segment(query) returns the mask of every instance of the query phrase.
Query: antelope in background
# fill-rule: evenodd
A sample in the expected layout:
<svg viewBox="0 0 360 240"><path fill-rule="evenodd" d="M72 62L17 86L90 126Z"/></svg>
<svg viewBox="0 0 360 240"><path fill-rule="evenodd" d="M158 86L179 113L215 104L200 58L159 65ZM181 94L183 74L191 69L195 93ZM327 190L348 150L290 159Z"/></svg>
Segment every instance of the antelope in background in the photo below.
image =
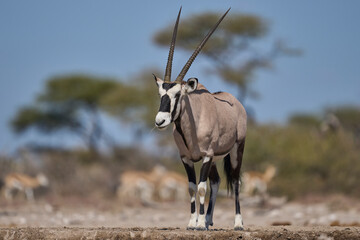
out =
<svg viewBox="0 0 360 240"><path fill-rule="evenodd" d="M244 193L249 196L258 195L262 196L260 197L265 197L267 193L267 187L271 180L272 180L276 173L276 168L271 165L266 168L265 172L261 173L263 172L250 171L243 173Z"/></svg>
<svg viewBox="0 0 360 240"><path fill-rule="evenodd" d="M171 81L172 62L178 25L181 12L181 7L174 27L164 79L154 76L159 91L160 101L160 107L155 119L155 126L159 129L164 129L174 122L173 135L188 177L188 190L190 195L191 213L187 229L207 230L213 223L213 213L220 182L220 178L214 161L224 158L224 170L226 174L228 191L235 192L235 217L234 230L243 230L243 224L239 200L240 172L245 142L247 117L245 109L239 101L232 95L224 92L210 93L203 85L199 83L197 78L190 78L185 82L183 80L192 63L210 37L224 18L230 9L222 16L198 46L181 71L175 81ZM204 206L208 178L210 182L210 198L206 216ZM194 162L202 161L199 182L196 186L196 176L194 168ZM199 216L196 211L196 196L197 192L199 196Z"/></svg>
<svg viewBox="0 0 360 240"><path fill-rule="evenodd" d="M13 194L14 190L17 190L21 192L24 192L27 200L29 201L33 201L34 199L34 189L41 187L46 187L50 184L47 178L44 174L39 174L35 177L32 177L28 175L19 173L11 173L7 175L6 175L4 179L4 189L5 197L8 201L13 199Z"/></svg>
<svg viewBox="0 0 360 240"><path fill-rule="evenodd" d="M144 205L148 205L152 203L154 199L156 184L157 180L160 176L163 173L164 169L156 167L149 173L140 171L127 171L122 173L119 179L120 184L117 190L117 195L120 200L127 205L137 203L137 201Z"/></svg>
<svg viewBox="0 0 360 240"><path fill-rule="evenodd" d="M117 190L118 198L124 203L128 205L140 202L141 204L146 205L153 204L155 200L164 201L174 201L183 200L188 188L186 178L180 174L167 170L161 166L155 166L151 172L133 171L126 171L119 177L120 185Z"/></svg>
<svg viewBox="0 0 360 240"><path fill-rule="evenodd" d="M175 172L169 171L168 171L161 177L157 185L157 191L158 197L160 201L184 201L187 196L188 188L188 183L186 178L182 175Z"/></svg>

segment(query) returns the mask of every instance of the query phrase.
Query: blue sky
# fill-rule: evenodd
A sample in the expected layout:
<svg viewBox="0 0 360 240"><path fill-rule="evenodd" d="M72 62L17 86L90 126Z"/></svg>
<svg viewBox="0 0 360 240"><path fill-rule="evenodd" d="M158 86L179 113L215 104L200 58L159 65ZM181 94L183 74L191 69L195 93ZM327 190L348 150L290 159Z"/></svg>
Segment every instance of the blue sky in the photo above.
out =
<svg viewBox="0 0 360 240"><path fill-rule="evenodd" d="M241 12L259 15L269 22L270 33L259 47L268 49L271 43L277 39L283 39L288 45L303 49L303 56L294 58L285 57L276 60L274 70L257 72L254 88L262 95L260 99L246 102L255 109L258 122L285 122L290 114L298 112L320 112L324 107L348 104L360 104L360 60L359 1L249 1L230 0L226 1L170 1L166 0L158 1L69 1L0 1L0 151L6 152L29 140L35 140L41 137L31 132L25 140L12 134L8 123L19 107L30 103L43 88L44 82L50 77L58 74L77 73L86 73L114 77L124 80L140 71L152 67L164 69L168 50L155 46L152 42L153 33L175 21L179 6L183 7L182 18L205 11L216 11L221 13L232 7L230 13ZM221 85L213 78L208 76L202 68L205 58L199 57L188 73L188 76L196 76L212 91L224 90L237 94L228 86ZM174 59L174 72L179 72L190 53L176 52ZM117 129L118 125L112 125L112 132L122 134L123 129Z"/></svg>

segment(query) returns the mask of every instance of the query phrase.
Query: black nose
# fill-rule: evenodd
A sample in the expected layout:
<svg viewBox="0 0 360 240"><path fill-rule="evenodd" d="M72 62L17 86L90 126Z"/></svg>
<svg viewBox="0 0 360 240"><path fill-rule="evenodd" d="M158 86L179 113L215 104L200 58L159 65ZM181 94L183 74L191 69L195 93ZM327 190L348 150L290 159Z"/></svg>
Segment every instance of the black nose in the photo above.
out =
<svg viewBox="0 0 360 240"><path fill-rule="evenodd" d="M155 122L155 123L157 126L161 126L165 121L166 120L163 120L159 123Z"/></svg>

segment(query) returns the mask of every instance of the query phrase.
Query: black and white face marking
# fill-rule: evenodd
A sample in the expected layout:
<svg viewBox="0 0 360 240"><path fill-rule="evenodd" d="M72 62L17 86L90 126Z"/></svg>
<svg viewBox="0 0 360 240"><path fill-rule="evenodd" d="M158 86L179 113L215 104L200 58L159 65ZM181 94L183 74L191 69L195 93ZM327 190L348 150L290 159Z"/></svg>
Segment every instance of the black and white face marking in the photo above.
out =
<svg viewBox="0 0 360 240"><path fill-rule="evenodd" d="M155 126L161 129L165 129L172 121L176 120L179 115L180 110L180 106L179 101L180 101L182 85L174 82L167 83L162 80L156 77L156 82L158 86L159 90L159 95L161 99L160 102L160 107L155 119Z"/></svg>

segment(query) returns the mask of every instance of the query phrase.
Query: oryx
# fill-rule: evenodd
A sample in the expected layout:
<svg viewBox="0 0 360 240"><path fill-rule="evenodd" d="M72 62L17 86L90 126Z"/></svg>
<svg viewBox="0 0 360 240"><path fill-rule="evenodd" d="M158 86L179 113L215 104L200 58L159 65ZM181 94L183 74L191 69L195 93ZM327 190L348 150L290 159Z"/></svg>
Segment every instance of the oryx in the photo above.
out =
<svg viewBox="0 0 360 240"><path fill-rule="evenodd" d="M181 159L188 175L189 187L189 192L191 200L191 214L188 229L204 230L213 225L212 217L220 180L214 160L224 159L224 168L227 178L227 188L235 192L235 205L236 211L234 228L241 231L243 227L239 201L240 171L244 148L246 132L246 111L240 102L230 94L225 92L211 93L195 78L190 78L187 82L183 80L192 63L203 47L230 9L222 16L201 42L185 65L175 81L171 82L171 69L177 31L181 11L181 7L174 28L164 79L160 79L154 75L161 99L159 111L156 116L155 125L160 129L166 128L171 122L175 123L173 133L175 141L179 150ZM204 210L204 205L207 183L209 177L211 193L206 216ZM193 163L202 160L199 183L196 187L196 177ZM196 211L196 195L197 191L199 195L200 207L198 217Z"/></svg>

